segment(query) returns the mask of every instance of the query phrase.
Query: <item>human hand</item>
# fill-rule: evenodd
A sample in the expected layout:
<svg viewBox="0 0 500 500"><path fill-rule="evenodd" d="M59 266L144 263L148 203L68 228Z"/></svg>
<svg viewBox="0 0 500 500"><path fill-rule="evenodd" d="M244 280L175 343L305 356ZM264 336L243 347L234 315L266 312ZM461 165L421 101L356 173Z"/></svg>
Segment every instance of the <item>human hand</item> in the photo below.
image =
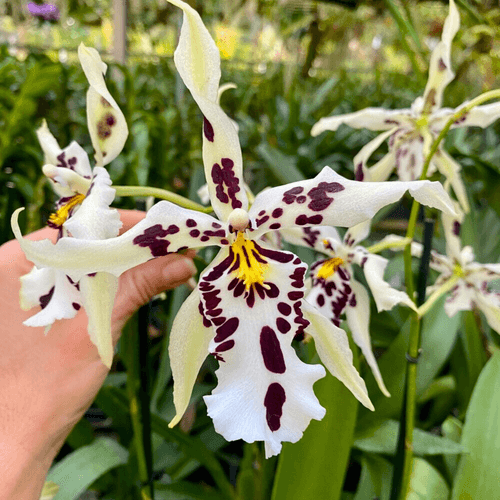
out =
<svg viewBox="0 0 500 500"><path fill-rule="evenodd" d="M20 278L34 267L25 257L17 241L13 240L0 247L0 343L2 347L0 362L0 467L2 473L1 498L31 500L38 499L48 468L69 433L92 402L104 381L109 370L101 362L98 353L87 332L87 317L82 307L73 319L56 321L46 336L43 327L36 328L23 325L23 321L34 314L34 310L22 311L19 305ZM122 328L135 311L152 297L164 290L173 288L187 281L196 271L191 259L177 254L173 254L152 260L126 272L120 278L112 318L112 333L114 346L119 339ZM121 210L122 233L144 218L144 212ZM56 230L46 228L30 234L28 238L35 240L50 238L55 242Z"/></svg>

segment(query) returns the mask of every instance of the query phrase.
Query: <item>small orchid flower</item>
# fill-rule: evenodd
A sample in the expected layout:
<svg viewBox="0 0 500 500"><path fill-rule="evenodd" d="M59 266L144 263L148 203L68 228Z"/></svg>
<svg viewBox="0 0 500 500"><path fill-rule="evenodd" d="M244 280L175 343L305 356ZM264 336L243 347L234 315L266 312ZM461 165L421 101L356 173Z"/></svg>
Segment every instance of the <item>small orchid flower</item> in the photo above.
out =
<svg viewBox="0 0 500 500"><path fill-rule="evenodd" d="M298 245L307 246L327 255L328 259L321 259L311 266L312 289L305 299L339 327L341 322L341 316L345 313L347 321L355 342L361 349L372 371L381 391L389 398L390 394L386 388L371 348L369 329L370 311L370 301L365 287L354 279L353 264L357 265L362 269L379 311L389 310L399 303L404 304L415 310L415 305L405 292L395 290L382 278L389 260L369 252L366 248L358 244L369 235L371 221L369 220L348 229L342 240L334 227L321 226L289 229L281 232L286 241Z"/></svg>
<svg viewBox="0 0 500 500"><path fill-rule="evenodd" d="M110 207L115 195L109 175L103 166L113 160L122 149L128 134L125 118L107 89L103 77L106 67L95 49L87 48L82 44L79 48L79 56L84 71L90 83L87 99L87 113L89 130L96 153L96 167L92 170L87 154L75 140L62 150L44 121L37 134L45 156L43 171L60 197L56 204L56 212L49 217L48 225L59 230L57 238L104 239L116 236L121 226L118 212ZM116 291L117 278L109 273L88 274L75 282L59 268L35 268L21 279L20 304L26 310L39 305L43 309L24 322L28 326L46 326L46 333L55 320L74 317L83 304L89 319L89 333L104 363L110 367L113 355L110 328L110 316Z"/></svg>
<svg viewBox="0 0 500 500"><path fill-rule="evenodd" d="M262 235L282 228L323 224L351 226L370 218L383 206L396 201L408 190L422 203L453 213L451 201L440 184L427 182L362 183L345 179L326 166L314 179L269 189L257 195L251 208L243 185L241 149L235 127L217 103L220 74L220 54L197 12L181 0L170 0L184 12L179 43L174 55L176 67L203 114L203 157L210 198L217 218L163 201L152 207L144 220L119 237L92 241L66 237L53 245L49 240L34 242L23 239L17 223L18 212L13 213L13 230L28 258L41 267L57 267L76 280L91 272L111 273L115 276L149 259L188 248L219 246L221 251L200 276L199 283L180 309L171 330L169 351L174 381L174 402L177 414L169 425L177 424L186 410L200 367L209 352L219 361L218 385L205 401L216 430L228 440L265 441L266 457L280 453L283 441L297 442L312 419L321 419L325 412L313 392L313 383L326 374L323 366L302 363L291 344L295 335L307 330L314 339L319 356L331 373L344 383L361 403L373 410L365 384L354 367L346 334L305 301L304 276L308 267L293 253L271 248L260 240Z"/></svg>
<svg viewBox="0 0 500 500"><path fill-rule="evenodd" d="M489 282L500 279L500 264L483 264L475 262L473 250L469 245L461 249L460 237L461 217L453 217L444 214L442 218L446 242L446 256L431 250L430 267L440 273L434 285L428 287L429 298L417 311L422 317L443 294L451 291L445 302L445 310L448 316L452 317L459 311L472 310L477 307L483 312L490 327L500 333L500 293L491 290L487 287ZM412 242L412 254L419 257L422 252L422 245Z"/></svg>
<svg viewBox="0 0 500 500"><path fill-rule="evenodd" d="M355 128L365 128L376 131L385 131L363 147L354 159L356 180L379 181L387 180L394 168L400 180L412 180L420 178L425 157L429 152L431 143L439 134L453 114L460 110L466 103L455 109L441 107L443 91L455 76L451 68L451 47L452 41L460 26L460 18L454 0L450 0L449 14L444 23L442 38L431 55L428 80L423 97L418 97L413 103L410 109L388 110L381 108L368 108L352 113L320 119L312 128L311 135L316 136L327 130L335 131L342 123ZM467 196L460 174L461 166L440 146L432 159L428 173L430 175L437 170L443 174L453 189L464 211L470 211ZM452 126L452 128L474 126L487 127L500 117L500 102L473 108ZM367 169L366 162L373 153L387 138L389 142L389 151L378 163Z"/></svg>

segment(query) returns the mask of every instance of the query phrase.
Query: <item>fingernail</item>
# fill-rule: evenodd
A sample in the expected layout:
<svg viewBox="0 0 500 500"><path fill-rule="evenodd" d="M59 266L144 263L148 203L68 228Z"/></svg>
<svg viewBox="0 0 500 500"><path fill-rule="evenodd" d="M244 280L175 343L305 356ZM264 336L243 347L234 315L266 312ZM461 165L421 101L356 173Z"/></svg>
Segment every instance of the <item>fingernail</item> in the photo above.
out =
<svg viewBox="0 0 500 500"><path fill-rule="evenodd" d="M194 275L198 273L196 266L193 261L194 260L187 258L183 258L184 261L191 272L192 275Z"/></svg>

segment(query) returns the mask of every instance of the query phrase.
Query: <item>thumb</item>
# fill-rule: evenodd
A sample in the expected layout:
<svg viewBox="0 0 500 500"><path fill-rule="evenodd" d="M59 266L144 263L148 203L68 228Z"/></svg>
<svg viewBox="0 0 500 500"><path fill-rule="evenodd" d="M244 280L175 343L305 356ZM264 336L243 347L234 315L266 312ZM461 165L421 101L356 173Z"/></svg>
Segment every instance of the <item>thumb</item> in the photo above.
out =
<svg viewBox="0 0 500 500"><path fill-rule="evenodd" d="M137 310L154 296L166 290L174 288L184 283L197 272L192 259L187 256L175 254L154 259L127 271L120 277L118 290L113 311L112 326L113 332L121 332L122 327Z"/></svg>

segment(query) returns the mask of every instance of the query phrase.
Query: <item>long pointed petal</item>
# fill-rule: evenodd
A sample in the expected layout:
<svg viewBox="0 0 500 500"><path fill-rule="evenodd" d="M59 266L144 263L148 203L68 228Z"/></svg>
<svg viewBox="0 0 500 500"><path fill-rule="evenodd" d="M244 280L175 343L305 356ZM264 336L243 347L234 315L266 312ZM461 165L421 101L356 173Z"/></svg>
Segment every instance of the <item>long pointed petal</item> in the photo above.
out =
<svg viewBox="0 0 500 500"><path fill-rule="evenodd" d="M118 278L108 273L98 273L93 276L85 276L79 281L82 300L88 319L88 331L91 340L97 348L102 362L109 368L111 368L113 357L113 347L111 331L111 317L116 293L118 285Z"/></svg>
<svg viewBox="0 0 500 500"><path fill-rule="evenodd" d="M397 304L401 303L406 305L412 309L416 310L415 304L405 292L394 289L383 279L384 272L389 260L378 255L370 254L366 254L357 256L359 263L363 269L365 277L375 300L378 311L390 310Z"/></svg>
<svg viewBox="0 0 500 500"><path fill-rule="evenodd" d="M312 306L305 302L303 304L304 317L310 322L310 327L307 328L307 332L312 336L315 342L316 349L320 358L332 375L339 379L353 394L364 406L371 410L375 410L368 396L365 383L357 371L353 364L353 357L346 334L343 330L337 327L321 314Z"/></svg>
<svg viewBox="0 0 500 500"><path fill-rule="evenodd" d="M220 53L197 12L187 4L179 0L168 0L173 4L183 10L183 22L178 46L174 54L174 60L180 75L204 115L203 138L203 161L212 205L220 220L226 220L231 212L237 208L247 209L248 201L243 185L242 158L238 135L233 123L218 104L218 91L220 76Z"/></svg>
<svg viewBox="0 0 500 500"><path fill-rule="evenodd" d="M175 252L181 249L202 247L214 245L223 246L228 244L226 228L211 216L182 208L170 202L162 201L151 208L144 219L127 232L118 237L105 240L83 240L76 238L61 238L55 245L48 240L32 241L23 238L18 223L19 209L12 214L11 223L13 231L28 259L35 263L39 268L46 267L60 269L77 281L84 275L96 272L108 272L117 276L127 270L153 258Z"/></svg>
<svg viewBox="0 0 500 500"><path fill-rule="evenodd" d="M433 51L431 58L429 69L429 75L426 87L424 93L424 109L428 114L441 107L442 97L443 92L446 87L453 79L455 75L451 68L451 44L460 26L460 17L458 9L456 8L454 0L450 0L449 5L449 13L445 21L441 40Z"/></svg>
<svg viewBox="0 0 500 500"><path fill-rule="evenodd" d="M89 131L94 148L97 166L104 166L116 158L123 148L128 135L128 127L124 116L118 105L107 89L104 77L107 67L102 61L96 49L85 47L82 42L78 49L78 55L84 72L89 82L90 87L87 93L87 116Z"/></svg>
<svg viewBox="0 0 500 500"><path fill-rule="evenodd" d="M316 136L327 130L335 131L342 123L354 128L364 128L375 131L388 130L400 125L409 123L411 114L410 110L389 110L382 108L365 108L365 109L352 113L322 118L314 125L311 131L311 136Z"/></svg>
<svg viewBox="0 0 500 500"><path fill-rule="evenodd" d="M325 225L351 227L373 217L379 209L400 199L407 190L418 202L450 214L455 214L454 204L439 182L422 181L404 182L360 182L347 180L326 166L316 177L310 180L296 182L266 190L258 194L249 212L253 225L253 239L268 231L295 226L310 226Z"/></svg>
<svg viewBox="0 0 500 500"><path fill-rule="evenodd" d="M462 209L466 213L470 212L470 208L465 187L461 177L461 166L447 153L443 150L438 150L433 159L433 161L438 169L446 178L451 185L460 204Z"/></svg>
<svg viewBox="0 0 500 500"><path fill-rule="evenodd" d="M391 129L379 135L365 145L356 155L353 160L355 171L355 177L357 181L381 181L386 179L378 179L368 175L368 172L372 173L371 169L368 171L366 167L366 163L371 156L380 146L387 139L397 131L397 127L392 127Z"/></svg>
<svg viewBox="0 0 500 500"><path fill-rule="evenodd" d="M486 128L500 118L500 102L495 102L485 105L477 106L471 110L453 125L452 128L475 126ZM464 104L452 112L458 111L462 107L468 105L465 102Z"/></svg>
<svg viewBox="0 0 500 500"><path fill-rule="evenodd" d="M215 335L209 322L207 327L206 322L199 310L200 300L200 293L196 287L183 304L177 314L173 323L169 340L169 356L174 382L174 391L173 395L176 414L168 426L174 427L181 419L189 404L193 387L201 367L209 352L209 344Z"/></svg>
<svg viewBox="0 0 500 500"><path fill-rule="evenodd" d="M485 316L488 323L490 327L498 333L500 333L500 294L497 292L490 292L486 293L485 292L481 293L476 293L476 300L478 306Z"/></svg>
<svg viewBox="0 0 500 500"><path fill-rule="evenodd" d="M359 346L367 362L371 369L381 391L386 397L390 397L390 394L386 387L371 348L371 341L369 331L370 309L370 302L368 294L364 287L359 283L351 279L351 286L353 290L353 294L354 300L351 300L346 309L346 314L347 322L352 333L354 342Z"/></svg>

